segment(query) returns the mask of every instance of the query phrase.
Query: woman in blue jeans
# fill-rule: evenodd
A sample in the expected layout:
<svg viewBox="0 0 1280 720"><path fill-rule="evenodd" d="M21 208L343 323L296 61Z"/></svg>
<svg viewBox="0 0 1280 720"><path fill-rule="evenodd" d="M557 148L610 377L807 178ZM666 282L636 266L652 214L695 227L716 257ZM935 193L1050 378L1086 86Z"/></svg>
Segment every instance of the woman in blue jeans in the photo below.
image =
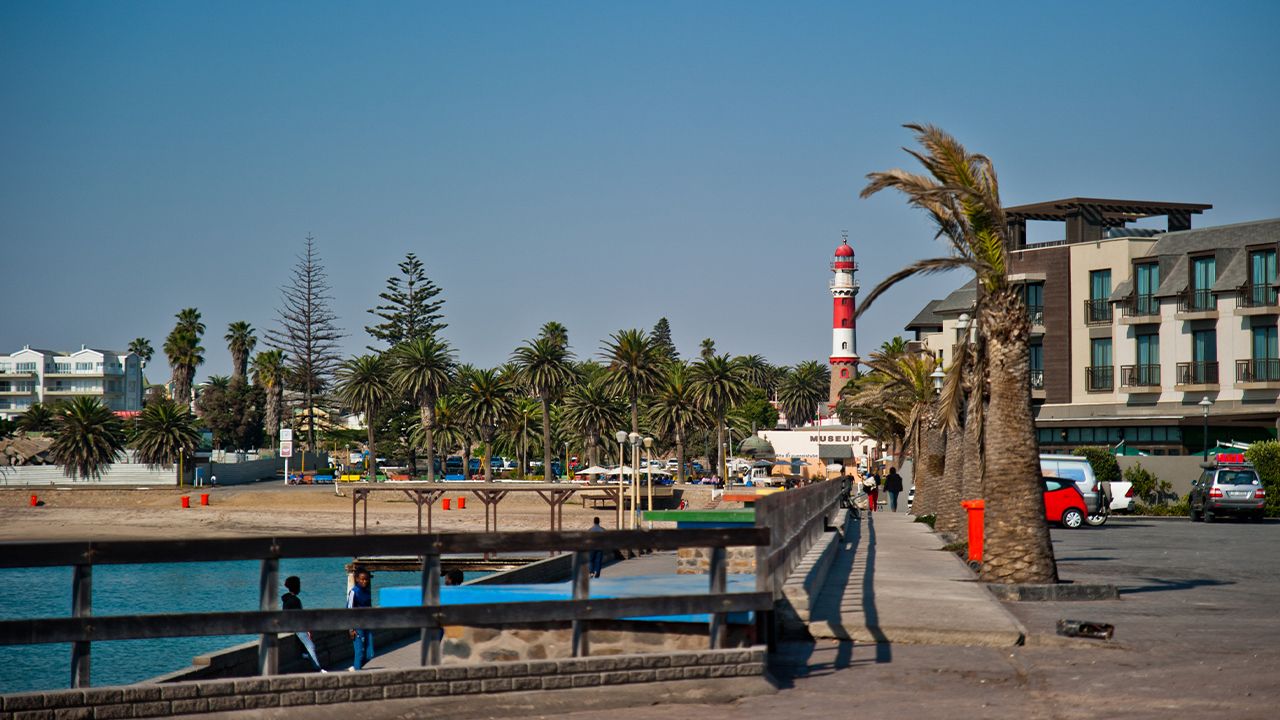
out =
<svg viewBox="0 0 1280 720"><path fill-rule="evenodd" d="M371 582L371 575L365 568L356 568L353 587L349 590L347 598L347 608L372 607ZM374 657L373 637L371 630L353 629L349 632L353 642L354 655L353 665L348 670L359 670L363 668L364 664Z"/></svg>

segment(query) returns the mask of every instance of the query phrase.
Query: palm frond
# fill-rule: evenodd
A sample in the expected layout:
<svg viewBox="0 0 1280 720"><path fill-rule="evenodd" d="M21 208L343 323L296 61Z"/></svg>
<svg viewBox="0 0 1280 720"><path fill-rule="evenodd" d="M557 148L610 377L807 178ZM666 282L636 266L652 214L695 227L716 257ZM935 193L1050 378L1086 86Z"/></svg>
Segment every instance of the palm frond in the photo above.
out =
<svg viewBox="0 0 1280 720"><path fill-rule="evenodd" d="M874 302L878 298L898 283L917 274L932 274L959 268L968 268L973 269L972 261L964 257L945 257L920 260L891 274L873 288L858 308L855 317L861 317Z"/></svg>

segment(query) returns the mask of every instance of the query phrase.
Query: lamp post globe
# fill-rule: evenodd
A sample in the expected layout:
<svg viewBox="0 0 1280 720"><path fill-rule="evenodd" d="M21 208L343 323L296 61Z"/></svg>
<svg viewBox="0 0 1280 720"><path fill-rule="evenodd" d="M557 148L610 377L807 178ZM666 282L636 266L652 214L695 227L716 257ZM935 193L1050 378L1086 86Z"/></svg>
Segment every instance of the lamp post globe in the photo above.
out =
<svg viewBox="0 0 1280 720"><path fill-rule="evenodd" d="M1213 401L1208 396L1204 396L1198 404L1203 409L1203 447L1202 462L1207 462L1209 443L1208 427L1209 411L1213 404Z"/></svg>
<svg viewBox="0 0 1280 720"><path fill-rule="evenodd" d="M945 374L939 365L930 375L935 393L940 394L942 390Z"/></svg>

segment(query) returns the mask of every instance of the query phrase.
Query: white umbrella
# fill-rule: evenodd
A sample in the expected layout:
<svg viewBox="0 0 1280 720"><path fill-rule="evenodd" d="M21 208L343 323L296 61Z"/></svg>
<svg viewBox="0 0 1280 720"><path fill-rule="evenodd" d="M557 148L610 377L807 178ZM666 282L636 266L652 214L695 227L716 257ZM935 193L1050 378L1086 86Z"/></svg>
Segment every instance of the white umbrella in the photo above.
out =
<svg viewBox="0 0 1280 720"><path fill-rule="evenodd" d="M608 468L593 465L585 469L576 472L575 475L588 475L607 474L611 472Z"/></svg>

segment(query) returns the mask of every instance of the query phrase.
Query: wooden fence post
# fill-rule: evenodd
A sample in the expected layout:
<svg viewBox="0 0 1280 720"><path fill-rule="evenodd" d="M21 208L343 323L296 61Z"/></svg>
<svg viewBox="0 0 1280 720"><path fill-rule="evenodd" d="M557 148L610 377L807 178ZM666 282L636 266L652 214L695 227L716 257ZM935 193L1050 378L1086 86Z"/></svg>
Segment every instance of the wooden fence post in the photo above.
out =
<svg viewBox="0 0 1280 720"><path fill-rule="evenodd" d="M72 582L72 616L77 617L89 617L92 613L92 566L88 564L79 564L74 566ZM79 641L72 644L71 677L71 688L90 687L90 641Z"/></svg>
<svg viewBox="0 0 1280 720"><path fill-rule="evenodd" d="M438 606L440 602L441 559L438 553L424 555L422 569L422 605L427 606ZM440 664L441 659L442 629L438 622L433 620L421 629L421 649L420 664L424 666Z"/></svg>
<svg viewBox="0 0 1280 720"><path fill-rule="evenodd" d="M269 558L261 560L260 584L260 611L273 611L278 609L279 560L275 558ZM258 658L259 662L259 674L264 676L278 674L278 635L274 632L260 634Z"/></svg>
<svg viewBox="0 0 1280 720"><path fill-rule="evenodd" d="M727 585L726 547L716 547L711 549L710 564L710 594L725 594ZM709 630L710 648L714 650L725 646L725 614L721 612L714 612L711 616Z"/></svg>
<svg viewBox="0 0 1280 720"><path fill-rule="evenodd" d="M589 551L575 551L572 560L572 584L574 600L585 600L589 598L590 568ZM589 655L588 620L574 619L572 623L572 657L585 657Z"/></svg>

